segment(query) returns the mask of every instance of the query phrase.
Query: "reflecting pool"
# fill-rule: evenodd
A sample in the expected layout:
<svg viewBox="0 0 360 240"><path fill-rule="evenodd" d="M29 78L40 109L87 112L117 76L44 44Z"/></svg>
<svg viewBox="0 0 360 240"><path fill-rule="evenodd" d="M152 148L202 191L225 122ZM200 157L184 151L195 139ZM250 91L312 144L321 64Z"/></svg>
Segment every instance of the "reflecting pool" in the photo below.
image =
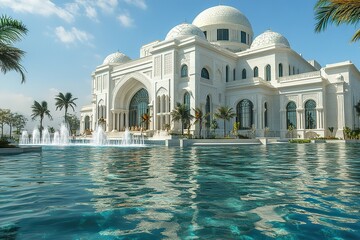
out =
<svg viewBox="0 0 360 240"><path fill-rule="evenodd" d="M359 144L282 144L259 146L169 148L158 146L135 148L80 146L45 146L42 153L35 153L0 157L0 239L171 239L360 239L360 169Z"/></svg>

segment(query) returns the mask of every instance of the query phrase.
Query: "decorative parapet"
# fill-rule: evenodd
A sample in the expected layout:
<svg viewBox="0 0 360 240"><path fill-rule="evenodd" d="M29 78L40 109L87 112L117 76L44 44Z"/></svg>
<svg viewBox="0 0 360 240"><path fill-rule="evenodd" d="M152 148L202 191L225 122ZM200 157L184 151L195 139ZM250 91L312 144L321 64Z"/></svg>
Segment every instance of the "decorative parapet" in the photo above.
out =
<svg viewBox="0 0 360 240"><path fill-rule="evenodd" d="M321 72L319 71L312 71L314 72L310 72L299 74L293 75L281 77L278 80L278 82L282 83L290 81L301 81L305 79L314 78L321 78Z"/></svg>
<svg viewBox="0 0 360 240"><path fill-rule="evenodd" d="M270 81L267 81L260 77L256 77L252 78L249 78L227 82L227 87L237 87L248 86L265 85L270 87L272 86Z"/></svg>

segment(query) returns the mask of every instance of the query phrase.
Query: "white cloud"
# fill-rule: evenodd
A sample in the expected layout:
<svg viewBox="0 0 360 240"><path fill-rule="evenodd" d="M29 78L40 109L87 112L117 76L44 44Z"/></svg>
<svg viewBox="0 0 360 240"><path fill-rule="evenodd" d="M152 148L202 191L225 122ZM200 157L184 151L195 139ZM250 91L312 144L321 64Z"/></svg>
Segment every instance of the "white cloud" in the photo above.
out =
<svg viewBox="0 0 360 240"><path fill-rule="evenodd" d="M79 15L83 14L92 20L97 21L98 21L98 16L96 3L93 1L77 0L74 2L66 4L66 9L70 12L75 15Z"/></svg>
<svg viewBox="0 0 360 240"><path fill-rule="evenodd" d="M74 27L67 31L63 26L56 27L55 34L60 41L67 44L75 43L77 42L86 43L94 37L90 34L84 31L82 31Z"/></svg>
<svg viewBox="0 0 360 240"><path fill-rule="evenodd" d="M95 8L91 6L87 6L85 7L86 15L86 16L90 18L91 19L95 19L93 20L97 19L97 12Z"/></svg>
<svg viewBox="0 0 360 240"><path fill-rule="evenodd" d="M124 13L126 14L122 14L118 16L118 19L121 24L125 27L132 27L133 25L134 20L132 19L128 13Z"/></svg>
<svg viewBox="0 0 360 240"><path fill-rule="evenodd" d="M138 7L145 10L146 8L147 10L147 4L146 6L145 0L125 0L126 3L137 6Z"/></svg>
<svg viewBox="0 0 360 240"><path fill-rule="evenodd" d="M0 0L0 7L3 8L9 8L16 12L18 12L36 14L43 16L50 16L55 15L68 22L72 22L74 20L74 16L67 10L63 8L57 6L50 0Z"/></svg>
<svg viewBox="0 0 360 240"><path fill-rule="evenodd" d="M117 7L118 3L118 0L98 0L97 2L96 0L96 5L102 9L103 11L108 12L113 12L113 10Z"/></svg>
<svg viewBox="0 0 360 240"><path fill-rule="evenodd" d="M13 112L17 112L22 114L31 115L31 109L30 107L33 102L34 101L32 97L26 96L20 93L11 93L7 91L0 91L0 96L1 108L4 109L9 109Z"/></svg>

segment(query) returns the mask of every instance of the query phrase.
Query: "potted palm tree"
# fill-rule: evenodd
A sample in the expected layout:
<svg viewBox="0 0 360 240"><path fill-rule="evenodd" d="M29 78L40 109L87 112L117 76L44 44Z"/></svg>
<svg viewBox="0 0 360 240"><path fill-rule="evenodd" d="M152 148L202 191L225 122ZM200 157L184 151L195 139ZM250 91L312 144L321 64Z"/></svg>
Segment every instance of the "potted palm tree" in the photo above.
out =
<svg viewBox="0 0 360 240"><path fill-rule="evenodd" d="M149 126L149 124L151 121L151 117L148 113L144 113L141 117L143 125L144 123L145 125L144 129L147 130L148 130Z"/></svg>
<svg viewBox="0 0 360 240"><path fill-rule="evenodd" d="M198 122L199 126L199 138L202 138L202 127L204 122L208 115L209 114L204 114L201 109L200 107L195 107L197 108L193 109L195 113L194 118L195 118L195 122L193 123L197 124Z"/></svg>
<svg viewBox="0 0 360 240"><path fill-rule="evenodd" d="M175 109L173 109L171 113L170 113L172 117L172 121L176 122L180 121L181 123L181 135L184 135L184 126L185 124L190 125L191 120L195 117L190 113L190 112L188 109L186 104L183 104L177 103Z"/></svg>
<svg viewBox="0 0 360 240"><path fill-rule="evenodd" d="M223 119L223 123L224 137L226 136L226 121L228 121L236 116L236 114L233 110L233 109L226 106L222 106L218 108L217 111L214 115L216 118Z"/></svg>

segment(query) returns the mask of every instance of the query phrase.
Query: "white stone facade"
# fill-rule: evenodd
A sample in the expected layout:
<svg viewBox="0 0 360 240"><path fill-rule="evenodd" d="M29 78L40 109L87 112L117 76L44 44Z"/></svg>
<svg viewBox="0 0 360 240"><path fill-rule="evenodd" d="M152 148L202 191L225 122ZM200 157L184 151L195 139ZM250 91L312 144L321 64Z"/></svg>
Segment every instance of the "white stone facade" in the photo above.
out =
<svg viewBox="0 0 360 240"><path fill-rule="evenodd" d="M247 18L235 8L227 6L218 6L205 10L197 16L192 24L181 24L171 29L164 40L147 44L140 49L140 58L132 60L120 52L109 55L101 65L97 67L92 75L92 89L93 99L90 105L83 107L81 111L81 132L95 129L99 124L103 124L107 132L115 132L122 131L126 128L137 130L141 128L156 132L165 130L169 125L173 131L180 131L181 124L171 121L170 113L175 107L177 102L189 104L192 112L198 106L213 119L213 115L220 106L232 107L237 117L226 123L227 132L231 131L234 121L241 122L240 134L247 135L252 132L259 136L289 137L330 136L329 127L334 127L333 135L343 138L343 127L359 128L359 121L354 106L360 99L360 71L349 61L327 65L321 68L316 61L308 61L292 49L287 39L279 33L267 31L253 39L253 30ZM145 127L141 117L146 112L150 117L150 125ZM194 134L198 134L199 124L193 124L190 129ZM209 131L204 125L202 135ZM221 133L222 120L218 120Z"/></svg>

